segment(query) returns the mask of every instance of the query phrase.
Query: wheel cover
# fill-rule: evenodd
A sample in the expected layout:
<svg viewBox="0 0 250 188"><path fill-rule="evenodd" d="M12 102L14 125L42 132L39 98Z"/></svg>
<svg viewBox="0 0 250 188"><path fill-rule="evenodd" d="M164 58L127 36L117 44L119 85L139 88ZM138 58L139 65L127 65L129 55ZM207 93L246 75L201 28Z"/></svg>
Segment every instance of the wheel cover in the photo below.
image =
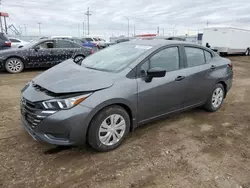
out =
<svg viewBox="0 0 250 188"><path fill-rule="evenodd" d="M22 68L22 62L20 60L16 59L10 59L7 63L7 67L10 71L16 73L14 72L19 72Z"/></svg>
<svg viewBox="0 0 250 188"><path fill-rule="evenodd" d="M117 114L113 114L109 116L101 123L101 125L99 129L99 139L102 144L107 146L111 146L119 142L120 140L124 135L126 128L126 124L125 120L121 115Z"/></svg>
<svg viewBox="0 0 250 188"><path fill-rule="evenodd" d="M213 93L212 100L212 104L214 108L218 108L222 103L224 95L224 93L222 89L223 88L216 88Z"/></svg>
<svg viewBox="0 0 250 188"><path fill-rule="evenodd" d="M76 62L84 59L85 58L81 56L77 56L75 59Z"/></svg>

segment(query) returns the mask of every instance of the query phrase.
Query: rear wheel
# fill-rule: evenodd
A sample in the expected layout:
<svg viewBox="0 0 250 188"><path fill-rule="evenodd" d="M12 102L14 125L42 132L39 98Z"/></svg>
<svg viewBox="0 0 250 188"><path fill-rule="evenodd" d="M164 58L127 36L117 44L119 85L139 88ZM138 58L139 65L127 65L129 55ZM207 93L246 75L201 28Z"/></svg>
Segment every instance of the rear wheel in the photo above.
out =
<svg viewBox="0 0 250 188"><path fill-rule="evenodd" d="M124 139L127 134L128 134L130 125L130 119L128 114L122 107L118 106L112 106L105 108L98 113L94 118L91 123L90 126L88 133L88 143L95 149L99 151L103 151L104 152L109 151L118 147Z"/></svg>
<svg viewBox="0 0 250 188"><path fill-rule="evenodd" d="M225 92L224 88L222 84L216 84L216 85L212 93L204 107L205 107L205 109L211 112L214 112L218 110L221 106L223 102L225 94Z"/></svg>
<svg viewBox="0 0 250 188"><path fill-rule="evenodd" d="M5 65L5 69L10 73L19 73L23 71L24 67L24 65L21 59L17 58L10 58L6 60Z"/></svg>

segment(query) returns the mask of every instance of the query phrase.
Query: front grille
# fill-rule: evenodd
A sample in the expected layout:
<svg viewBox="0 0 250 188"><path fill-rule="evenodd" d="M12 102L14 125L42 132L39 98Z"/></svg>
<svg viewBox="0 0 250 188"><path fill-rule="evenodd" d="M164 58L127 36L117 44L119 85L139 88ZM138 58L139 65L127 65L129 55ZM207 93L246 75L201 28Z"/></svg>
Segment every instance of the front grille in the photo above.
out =
<svg viewBox="0 0 250 188"><path fill-rule="evenodd" d="M35 129L38 124L49 115L44 115L40 106L27 100L27 99L22 98L21 103L21 113L24 119L25 119L32 129Z"/></svg>

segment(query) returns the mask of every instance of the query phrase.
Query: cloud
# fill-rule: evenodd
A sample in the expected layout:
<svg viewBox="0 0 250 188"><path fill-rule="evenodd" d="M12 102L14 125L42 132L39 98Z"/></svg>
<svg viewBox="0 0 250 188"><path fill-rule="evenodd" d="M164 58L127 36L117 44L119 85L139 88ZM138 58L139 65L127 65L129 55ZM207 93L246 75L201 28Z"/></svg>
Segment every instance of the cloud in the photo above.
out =
<svg viewBox="0 0 250 188"><path fill-rule="evenodd" d="M92 15L90 17L90 34L95 35L109 36L114 35L127 35L127 18L129 18L130 24L130 34L134 34L134 27L137 34L142 33L155 33L158 26L160 27L160 32L165 31L165 34L172 34L173 28L180 34L185 34L189 30L194 32L201 31L206 25L207 19L210 26L221 26L227 25L249 29L250 21L250 3L246 0L240 0L236 1L230 0L216 0L218 1L204 0L195 1L187 0L177 0L173 1L169 0L107 0L62 0L58 1L50 0L22 0L2 0L1 8L3 12L8 12L10 16L7 23L13 24L22 31L26 25L28 35L39 35L38 22L42 23L41 25L42 31L42 35L69 35L78 36L82 34L82 24L84 21L86 30L87 18L85 14L88 6Z"/></svg>

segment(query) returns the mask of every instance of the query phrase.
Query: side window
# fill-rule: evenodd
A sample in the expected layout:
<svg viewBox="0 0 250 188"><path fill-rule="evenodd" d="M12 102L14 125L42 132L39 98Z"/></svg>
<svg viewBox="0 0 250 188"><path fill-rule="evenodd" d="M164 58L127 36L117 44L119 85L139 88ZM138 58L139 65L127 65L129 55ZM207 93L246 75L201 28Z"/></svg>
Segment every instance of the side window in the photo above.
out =
<svg viewBox="0 0 250 188"><path fill-rule="evenodd" d="M165 49L164 49L159 52L153 56L151 57L150 62L150 68L159 67L164 69L168 72L169 71L173 71L179 69L179 52L178 47L170 47Z"/></svg>
<svg viewBox="0 0 250 188"><path fill-rule="evenodd" d="M207 62L209 62L212 58L212 54L209 52L205 50L204 50L206 61Z"/></svg>
<svg viewBox="0 0 250 188"><path fill-rule="evenodd" d="M40 49L45 49L54 48L54 42L52 41L47 41L43 42L37 45Z"/></svg>
<svg viewBox="0 0 250 188"><path fill-rule="evenodd" d="M63 40L57 40L57 48L74 48L73 44L69 41Z"/></svg>
<svg viewBox="0 0 250 188"><path fill-rule="evenodd" d="M185 47L185 50L187 59L187 63L188 67L191 67L200 65L205 64L205 59L203 49L191 47Z"/></svg>

